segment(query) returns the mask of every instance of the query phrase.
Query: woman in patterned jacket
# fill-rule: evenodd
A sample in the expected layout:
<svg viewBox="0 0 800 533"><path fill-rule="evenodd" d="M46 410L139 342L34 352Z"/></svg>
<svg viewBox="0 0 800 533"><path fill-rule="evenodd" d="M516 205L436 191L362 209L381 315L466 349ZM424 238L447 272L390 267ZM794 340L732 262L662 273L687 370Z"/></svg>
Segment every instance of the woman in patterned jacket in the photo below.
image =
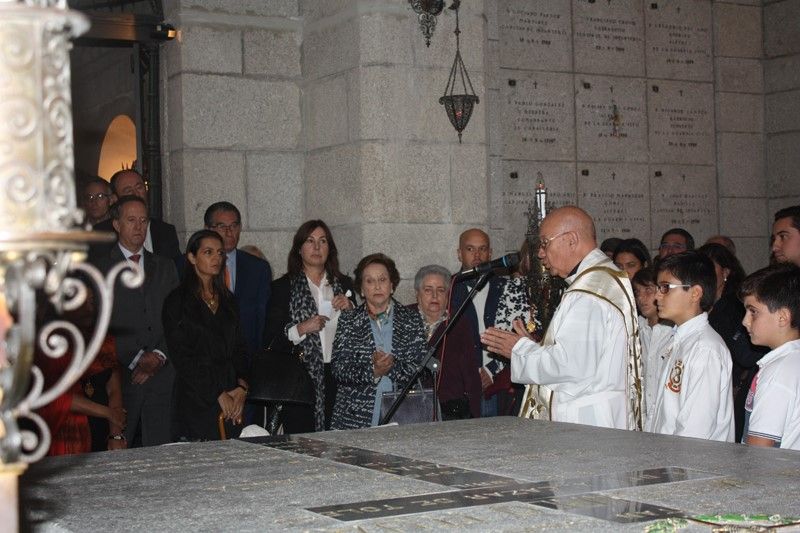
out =
<svg viewBox="0 0 800 533"><path fill-rule="evenodd" d="M408 309L391 297L401 278L393 260L383 254L373 254L362 258L355 271L355 284L365 301L357 308L341 315L334 342L332 364L337 386L337 393L331 429L352 429L378 425L379 418L382 393L401 389L411 377L425 353L426 337L422 318L418 312Z"/></svg>

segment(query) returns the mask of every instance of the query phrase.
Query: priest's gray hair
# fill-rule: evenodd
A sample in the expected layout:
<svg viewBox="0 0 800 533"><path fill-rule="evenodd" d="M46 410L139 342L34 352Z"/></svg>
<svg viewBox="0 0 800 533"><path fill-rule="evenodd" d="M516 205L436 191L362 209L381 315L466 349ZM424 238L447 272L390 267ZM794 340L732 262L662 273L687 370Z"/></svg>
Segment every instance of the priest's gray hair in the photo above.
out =
<svg viewBox="0 0 800 533"><path fill-rule="evenodd" d="M414 281L414 287L415 291L419 291L425 277L429 275L440 275L444 280L445 286L445 290L449 289L451 274L448 269L440 265L433 264L421 267L416 273Z"/></svg>

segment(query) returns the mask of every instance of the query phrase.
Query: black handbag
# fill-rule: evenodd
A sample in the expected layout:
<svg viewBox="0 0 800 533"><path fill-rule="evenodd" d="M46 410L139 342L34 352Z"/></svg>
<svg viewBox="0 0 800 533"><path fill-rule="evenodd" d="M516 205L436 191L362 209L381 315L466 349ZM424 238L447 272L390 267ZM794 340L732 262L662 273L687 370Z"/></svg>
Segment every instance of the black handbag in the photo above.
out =
<svg viewBox="0 0 800 533"><path fill-rule="evenodd" d="M248 399L252 401L259 401L271 403L294 403L312 405L314 401L314 385L302 359L303 352L299 350L288 352L267 348L253 358L251 367Z"/></svg>
<svg viewBox="0 0 800 533"><path fill-rule="evenodd" d="M431 422L441 419L438 403L435 399L434 389L430 388L424 388L410 390L397 409L388 423L396 423L400 425ZM381 397L380 415L382 420L401 393L397 391L395 392L384 392Z"/></svg>

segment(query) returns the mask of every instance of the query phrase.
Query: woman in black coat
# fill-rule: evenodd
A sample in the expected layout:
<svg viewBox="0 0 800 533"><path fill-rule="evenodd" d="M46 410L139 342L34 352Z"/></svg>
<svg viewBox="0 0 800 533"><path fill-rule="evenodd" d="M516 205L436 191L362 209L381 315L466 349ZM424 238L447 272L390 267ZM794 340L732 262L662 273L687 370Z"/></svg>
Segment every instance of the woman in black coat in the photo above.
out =
<svg viewBox="0 0 800 533"><path fill-rule="evenodd" d="M293 244L288 256L287 274L272 282L270 303L265 330L265 347L279 353L300 355L314 385L314 395L311 406L289 404L284 406L282 419L285 433L295 433L321 431L330 428L330 420L336 393L336 384L332 377L330 362L333 342L340 313L355 306L352 281L339 271L338 252L329 228L322 220L309 220L300 226L293 239Z"/></svg>
<svg viewBox="0 0 800 533"><path fill-rule="evenodd" d="M236 305L224 282L225 254L222 241L217 233L209 230L201 230L192 235L187 245L185 273L181 285L168 295L163 306L162 319L169 352L168 356L176 371L174 390L173 436L177 440L216 440L220 438L218 421L219 413L223 415L228 436L236 436L234 426L241 423L242 412L248 389L246 378L246 358L247 350L239 323Z"/></svg>

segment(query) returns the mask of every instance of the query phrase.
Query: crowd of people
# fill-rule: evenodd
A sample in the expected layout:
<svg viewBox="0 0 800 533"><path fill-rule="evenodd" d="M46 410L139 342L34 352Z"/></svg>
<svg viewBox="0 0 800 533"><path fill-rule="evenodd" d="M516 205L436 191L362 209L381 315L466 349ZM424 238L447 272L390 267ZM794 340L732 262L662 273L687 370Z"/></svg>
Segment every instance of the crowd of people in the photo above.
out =
<svg viewBox="0 0 800 533"><path fill-rule="evenodd" d="M541 222L539 243L523 243L520 263L512 272L496 272L487 279L452 273L441 265L424 265L414 278L415 303L406 306L393 296L401 278L393 258L377 252L361 258L351 278L340 270L338 252L331 229L321 220L308 220L297 229L287 259L285 275L273 281L271 266L257 248L240 247L242 216L234 204L219 201L207 207L202 229L192 234L182 254L174 226L148 217L146 181L134 170L122 170L108 182L99 179L86 183L82 197L88 220L97 230L115 231L117 242L92 247L90 260L105 272L121 261L144 272L144 284L131 289L118 282L104 355L75 389L44 410L55 436L51 454L235 437L247 423L260 419L247 394L265 377L252 372L253 361L267 353L299 359L312 384L305 401L280 406L283 432L295 433L378 426L386 398L414 379L424 355L436 342L437 373L427 379L436 388L442 420L521 414L534 418L800 450L800 205L775 213L770 264L746 277L731 239L718 235L697 249L689 232L677 227L664 233L655 258L639 239L609 239L598 246L592 217L573 205L554 210ZM529 298L534 257L551 274L567 284L543 335L532 335L543 318ZM476 227L462 232L455 250L462 274L492 259L490 236ZM464 312L450 324L454 312L464 304Z"/></svg>

